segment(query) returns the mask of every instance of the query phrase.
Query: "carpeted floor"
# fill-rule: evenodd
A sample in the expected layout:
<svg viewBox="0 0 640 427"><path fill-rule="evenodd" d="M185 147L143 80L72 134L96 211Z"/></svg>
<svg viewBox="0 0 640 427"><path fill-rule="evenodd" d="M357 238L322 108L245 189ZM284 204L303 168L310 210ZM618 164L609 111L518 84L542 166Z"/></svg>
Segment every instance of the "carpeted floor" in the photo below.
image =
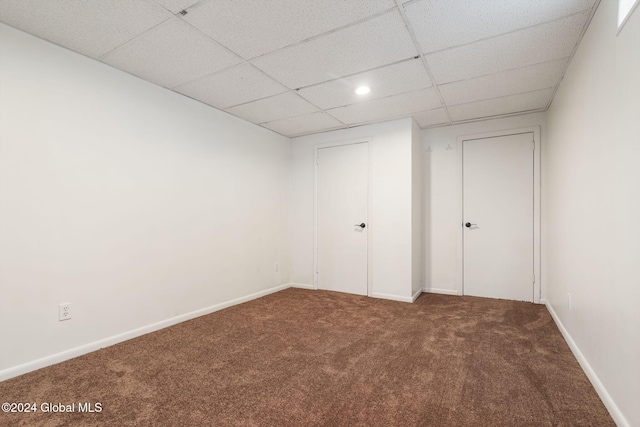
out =
<svg viewBox="0 0 640 427"><path fill-rule="evenodd" d="M424 294L413 304L403 303L330 292L290 289L233 307L0 383L1 402L37 402L37 414L0 413L0 425L42 426L484 426L615 426L544 306L499 300ZM42 402L75 404L74 413L41 413ZM79 413L77 402L102 403L102 413Z"/></svg>

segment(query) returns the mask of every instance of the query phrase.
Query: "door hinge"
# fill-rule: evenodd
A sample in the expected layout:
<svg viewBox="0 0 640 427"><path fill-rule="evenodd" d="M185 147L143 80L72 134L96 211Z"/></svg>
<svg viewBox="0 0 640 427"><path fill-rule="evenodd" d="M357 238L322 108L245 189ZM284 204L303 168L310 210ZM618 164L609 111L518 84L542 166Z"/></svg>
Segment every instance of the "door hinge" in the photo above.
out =
<svg viewBox="0 0 640 427"><path fill-rule="evenodd" d="M316 165L319 165L319 155L317 155L316 158Z"/></svg>
<svg viewBox="0 0 640 427"><path fill-rule="evenodd" d="M535 284L535 273L532 277L532 283Z"/></svg>
<svg viewBox="0 0 640 427"><path fill-rule="evenodd" d="M534 140L531 142L532 146L532 150L535 151L535 140Z"/></svg>

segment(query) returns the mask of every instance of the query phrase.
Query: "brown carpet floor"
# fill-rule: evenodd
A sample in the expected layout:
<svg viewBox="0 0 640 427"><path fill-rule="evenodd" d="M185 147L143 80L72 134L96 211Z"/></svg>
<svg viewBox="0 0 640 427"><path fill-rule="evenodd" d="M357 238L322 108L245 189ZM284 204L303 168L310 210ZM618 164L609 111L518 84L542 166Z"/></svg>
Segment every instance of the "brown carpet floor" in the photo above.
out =
<svg viewBox="0 0 640 427"><path fill-rule="evenodd" d="M413 304L403 303L330 292L288 289L0 383L1 402L76 403L75 413L0 414L1 426L352 426L611 426L615 425L543 305L499 300L424 294ZM103 409L101 413L78 413L77 402L101 402Z"/></svg>

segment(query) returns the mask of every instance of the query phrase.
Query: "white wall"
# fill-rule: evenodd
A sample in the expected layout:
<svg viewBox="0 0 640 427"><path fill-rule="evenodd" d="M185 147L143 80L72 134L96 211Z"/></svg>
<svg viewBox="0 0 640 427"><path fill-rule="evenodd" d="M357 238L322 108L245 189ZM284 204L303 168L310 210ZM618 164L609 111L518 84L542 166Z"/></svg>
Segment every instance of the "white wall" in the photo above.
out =
<svg viewBox="0 0 640 427"><path fill-rule="evenodd" d="M460 288L462 261L457 242L461 237L462 196L461 191L462 167L460 149L457 145L457 137L534 126L541 126L541 140L545 137L545 119L542 113L538 113L437 128L422 130L424 181L423 193L425 210L425 244L424 251L425 291L452 294L460 294Z"/></svg>
<svg viewBox="0 0 640 427"><path fill-rule="evenodd" d="M548 112L548 139L543 141L543 214L546 218L543 245L543 283L547 283L549 304L604 401L619 425L640 426L640 280L638 274L640 255L640 10L636 10L620 34L616 38L617 6L615 1L602 1L583 39ZM572 309L568 308L568 292L572 300Z"/></svg>
<svg viewBox="0 0 640 427"><path fill-rule="evenodd" d="M423 248L424 244L423 191L423 183L424 177L422 163L423 163L422 154L421 134L419 126L415 121L412 121L411 145L412 179L412 231L411 235L412 241L412 295L417 297L424 287L424 259Z"/></svg>
<svg viewBox="0 0 640 427"><path fill-rule="evenodd" d="M16 374L16 366L198 310L264 291L288 281L287 209L290 165L290 140L276 134L72 52L0 24L0 377ZM58 322L58 303L72 302L72 320ZM274 263L280 263L280 273L274 273Z"/></svg>
<svg viewBox="0 0 640 427"><path fill-rule="evenodd" d="M412 138L412 120L408 118L389 122L306 136L292 139L292 170L289 217L292 260L291 265L291 282L309 286L313 285L313 214L314 146L318 144L362 138L370 138L370 205L368 230L372 248L371 263L372 295L410 301L412 293Z"/></svg>

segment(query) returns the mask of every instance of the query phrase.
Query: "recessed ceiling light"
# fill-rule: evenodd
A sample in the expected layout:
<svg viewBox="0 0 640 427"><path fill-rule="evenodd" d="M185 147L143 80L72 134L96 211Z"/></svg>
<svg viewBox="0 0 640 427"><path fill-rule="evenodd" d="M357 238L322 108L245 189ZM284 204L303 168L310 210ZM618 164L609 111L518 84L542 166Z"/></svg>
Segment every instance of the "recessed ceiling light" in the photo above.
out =
<svg viewBox="0 0 640 427"><path fill-rule="evenodd" d="M367 86L359 86L355 91L356 94L360 95L364 95L369 93L370 92L370 88Z"/></svg>

